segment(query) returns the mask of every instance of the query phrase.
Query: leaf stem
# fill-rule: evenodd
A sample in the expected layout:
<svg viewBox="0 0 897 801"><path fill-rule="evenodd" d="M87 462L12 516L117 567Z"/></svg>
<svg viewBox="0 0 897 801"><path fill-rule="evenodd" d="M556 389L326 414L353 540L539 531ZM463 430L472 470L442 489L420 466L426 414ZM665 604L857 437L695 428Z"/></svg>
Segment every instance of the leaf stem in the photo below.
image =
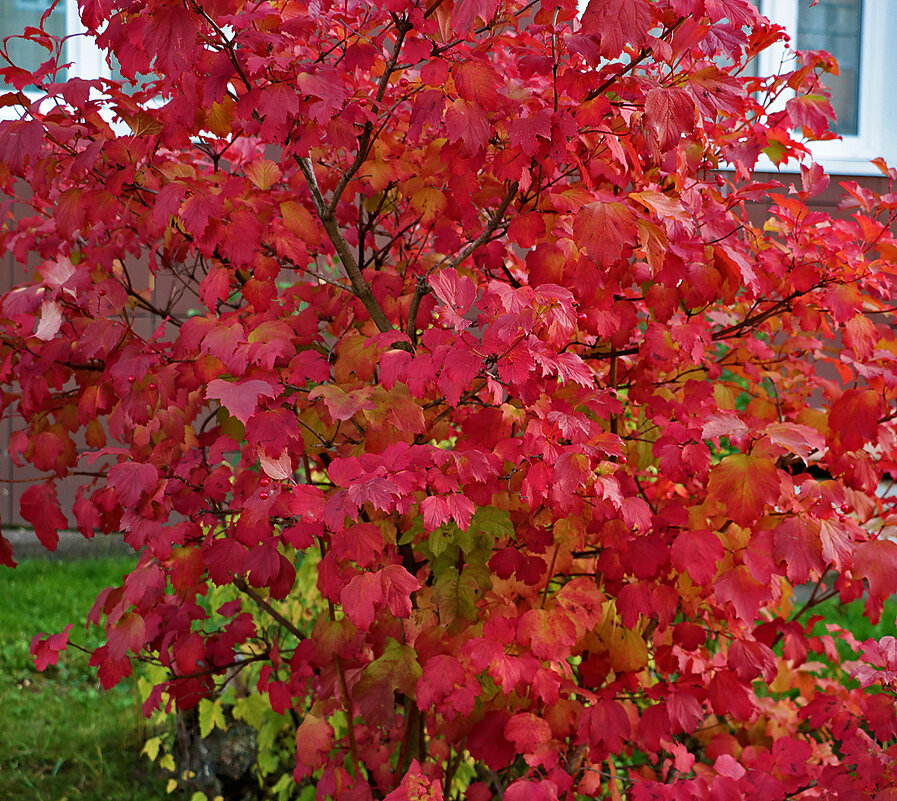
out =
<svg viewBox="0 0 897 801"><path fill-rule="evenodd" d="M343 703L347 718L347 731L349 742L349 747L350 757L353 767L353 774L356 779L360 778L357 749L357 743L355 733L351 699L345 677L340 656L335 654L334 659L341 695L343 699Z"/></svg>

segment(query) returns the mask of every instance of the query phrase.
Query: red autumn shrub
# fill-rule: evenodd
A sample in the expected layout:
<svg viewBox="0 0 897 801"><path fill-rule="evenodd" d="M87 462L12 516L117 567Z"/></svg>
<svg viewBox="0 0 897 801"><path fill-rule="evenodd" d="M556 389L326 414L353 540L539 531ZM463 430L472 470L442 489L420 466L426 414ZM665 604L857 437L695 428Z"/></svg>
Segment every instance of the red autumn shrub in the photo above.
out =
<svg viewBox="0 0 897 801"><path fill-rule="evenodd" d="M802 614L832 592L863 603L873 621L897 585L897 544L886 537L892 504L875 491L894 466L897 339L893 330L896 244L890 232L897 196L849 185L837 219L808 206L829 180L808 158L807 140L830 137L831 106L817 87L825 56L808 55L779 76L754 76L744 66L783 34L742 0L592 0L580 21L573 2L356 0L79 0L83 21L137 87L102 79L55 82L55 54L34 74L8 66L2 104L18 118L0 124L0 177L8 199L2 246L34 274L2 299L0 365L5 412L18 422L11 451L44 475L22 497L22 513L51 550L60 528L74 524L85 536L118 531L142 555L121 586L102 593L92 614L109 636L92 659L105 686L117 683L142 658L166 669L144 709L198 709L201 729L227 728L220 695L258 732L260 774L276 773L276 743L296 742L293 778L325 798L682 799L891 798L895 791L894 638L859 645L836 627L820 637ZM780 163L805 159L797 188L751 178L761 153ZM63 638L35 642L36 659L46 665L66 643ZM80 483L73 509L59 508L58 482ZM60 43L34 29L26 35L58 51ZM842 665L835 639L859 652ZM226 695L241 676L244 697Z"/></svg>

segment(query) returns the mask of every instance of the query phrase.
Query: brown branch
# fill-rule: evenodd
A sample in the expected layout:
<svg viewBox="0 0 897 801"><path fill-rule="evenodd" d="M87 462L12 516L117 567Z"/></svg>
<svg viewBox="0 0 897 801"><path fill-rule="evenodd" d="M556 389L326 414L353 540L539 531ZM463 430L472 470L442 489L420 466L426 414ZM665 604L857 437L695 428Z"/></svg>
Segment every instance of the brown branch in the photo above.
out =
<svg viewBox="0 0 897 801"><path fill-rule="evenodd" d="M786 297L774 302L772 306L763 312L754 315L750 315L740 322L714 332L710 337L713 342L734 338L745 335L762 323L779 313L787 310L794 299L806 293L804 292L794 291ZM616 357L635 355L639 353L640 347L633 347L617 350L612 347L608 350L596 349L588 353L582 354L582 358L595 358L602 359L609 358L615 361Z"/></svg>
<svg viewBox="0 0 897 801"><path fill-rule="evenodd" d="M429 285L422 276L418 281L415 290L409 309L408 318L406 328L406 333L409 337L413 346L416 346L417 332L416 319L420 304L424 296L431 291Z"/></svg>
<svg viewBox="0 0 897 801"><path fill-rule="evenodd" d="M356 779L360 778L357 750L357 745L354 726L354 718L351 706L351 700L346 682L341 660L339 655L334 655L334 660L340 689L347 718L349 746L350 757L353 767L353 772Z"/></svg>
<svg viewBox="0 0 897 801"><path fill-rule="evenodd" d="M509 187L505 196L490 218L482 233L450 261L448 267L456 268L490 238L500 224L508 207L517 193L519 185L515 180ZM425 277L420 277L417 283L410 307L406 327L406 333L411 340L412 346L416 345L416 319L418 310L423 297L431 290ZM428 272L428 273L440 268L448 260L447 256Z"/></svg>
<svg viewBox="0 0 897 801"><path fill-rule="evenodd" d="M300 641L306 639L305 635L290 621L268 603L254 588L250 587L242 577L235 576L233 584L242 592L248 596L263 610L271 617L285 628Z"/></svg>
<svg viewBox="0 0 897 801"><path fill-rule="evenodd" d="M311 160L307 157L296 157L296 161L306 178L317 213L347 273L352 286L352 291L361 301L380 331L384 332L391 331L393 327L375 298L371 289L361 272L349 246L337 224L332 211L325 201L316 178Z"/></svg>
<svg viewBox="0 0 897 801"><path fill-rule="evenodd" d="M394 779L393 788L398 787L407 771L410 760L410 752L409 745L416 727L419 713L416 704L413 700L406 698L406 714L404 731L397 762L397 768L394 775Z"/></svg>

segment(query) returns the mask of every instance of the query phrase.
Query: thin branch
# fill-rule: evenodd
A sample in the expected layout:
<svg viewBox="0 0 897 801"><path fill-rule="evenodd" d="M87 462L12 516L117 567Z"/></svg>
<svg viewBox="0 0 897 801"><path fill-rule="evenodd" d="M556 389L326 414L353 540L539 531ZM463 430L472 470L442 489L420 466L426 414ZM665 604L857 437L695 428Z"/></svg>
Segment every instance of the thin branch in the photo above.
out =
<svg viewBox="0 0 897 801"><path fill-rule="evenodd" d="M356 779L360 778L357 743L355 732L354 716L352 710L352 704L341 660L337 653L334 658L340 691L342 696L347 719L350 758L353 766L353 772Z"/></svg>
<svg viewBox="0 0 897 801"><path fill-rule="evenodd" d="M449 267L456 268L490 238L500 224L505 212L516 194L519 187L518 181L514 181L509 187L505 196L491 217L482 233L472 242L467 246L454 258L449 262ZM442 262L437 267L441 266Z"/></svg>
<svg viewBox="0 0 897 801"><path fill-rule="evenodd" d="M372 141L373 123L367 121L364 125L359 141L358 151L353 162L343 174L339 180L327 208L328 214L332 217L347 185L367 159ZM381 102L385 94L390 77L395 69L406 34L412 27L407 21L395 19L397 35L394 47L381 75L375 99L377 104Z"/></svg>
<svg viewBox="0 0 897 801"><path fill-rule="evenodd" d="M622 77L633 70L653 53L650 48L646 47L639 51L638 56L634 59L619 72L588 93L585 99L585 102L591 101L602 94ZM686 17L680 17L677 21L664 32L658 39L664 39L672 33L685 22Z"/></svg>
<svg viewBox="0 0 897 801"><path fill-rule="evenodd" d="M402 777L407 773L410 754L409 746L413 733L416 728L419 713L415 702L406 698L405 722L404 731L397 762L397 768L394 775L394 779L393 788L399 787Z"/></svg>
<svg viewBox="0 0 897 801"><path fill-rule="evenodd" d="M464 248L447 264L451 268L456 268L490 238L499 226L510 204L518 191L519 185L515 180L509 187L503 199L493 213L481 234ZM425 278L421 277L418 281L411 303L406 328L406 332L412 342L412 346L416 344L416 319L418 310L423 297L429 292L430 288ZM448 260L447 256L428 272L432 272L441 267Z"/></svg>
<svg viewBox="0 0 897 801"><path fill-rule="evenodd" d="M234 578L234 585L242 592L248 596L263 610L276 621L284 627L300 641L306 639L305 635L290 621L268 603L254 588L250 587L242 577L238 576Z"/></svg>

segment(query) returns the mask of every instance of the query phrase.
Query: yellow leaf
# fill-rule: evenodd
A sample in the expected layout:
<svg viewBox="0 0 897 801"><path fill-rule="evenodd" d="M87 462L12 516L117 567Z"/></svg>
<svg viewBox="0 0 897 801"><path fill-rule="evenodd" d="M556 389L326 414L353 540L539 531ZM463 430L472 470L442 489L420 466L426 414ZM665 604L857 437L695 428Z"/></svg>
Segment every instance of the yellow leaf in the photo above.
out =
<svg viewBox="0 0 897 801"><path fill-rule="evenodd" d="M217 102L212 104L207 113L207 124L210 131L217 136L223 138L227 137L231 134L233 113L235 102L229 97L225 97L221 102Z"/></svg>
<svg viewBox="0 0 897 801"><path fill-rule="evenodd" d="M296 201L286 201L280 204L280 209L284 224L289 231L304 241L313 244L320 240L320 233L310 212L300 203Z"/></svg>
<svg viewBox="0 0 897 801"><path fill-rule="evenodd" d="M226 731L227 726L220 700L213 700L205 698L199 701L198 714L201 737L205 738L209 736L214 728L219 728Z"/></svg>
<svg viewBox="0 0 897 801"><path fill-rule="evenodd" d="M246 166L245 171L246 175L255 186L261 190L266 190L279 180L282 174L280 167L269 159L263 158L259 158Z"/></svg>
<svg viewBox="0 0 897 801"><path fill-rule="evenodd" d="M735 409L736 403L736 395L730 387L722 383L716 382L713 387L714 399L720 410L731 410Z"/></svg>
<svg viewBox="0 0 897 801"><path fill-rule="evenodd" d="M435 221L444 210L446 208L447 202L445 195L435 187L426 187L414 193L410 199L410 204L416 211L422 215L422 220L423 224L428 225Z"/></svg>
<svg viewBox="0 0 897 801"><path fill-rule="evenodd" d="M155 761L158 755L161 743L161 740L159 736L148 739L146 742L141 753L147 755L151 761Z"/></svg>
<svg viewBox="0 0 897 801"><path fill-rule="evenodd" d="M159 134L163 129L163 123L158 120L149 112L141 109L132 115L126 114L119 110L119 115L134 134L138 136Z"/></svg>

